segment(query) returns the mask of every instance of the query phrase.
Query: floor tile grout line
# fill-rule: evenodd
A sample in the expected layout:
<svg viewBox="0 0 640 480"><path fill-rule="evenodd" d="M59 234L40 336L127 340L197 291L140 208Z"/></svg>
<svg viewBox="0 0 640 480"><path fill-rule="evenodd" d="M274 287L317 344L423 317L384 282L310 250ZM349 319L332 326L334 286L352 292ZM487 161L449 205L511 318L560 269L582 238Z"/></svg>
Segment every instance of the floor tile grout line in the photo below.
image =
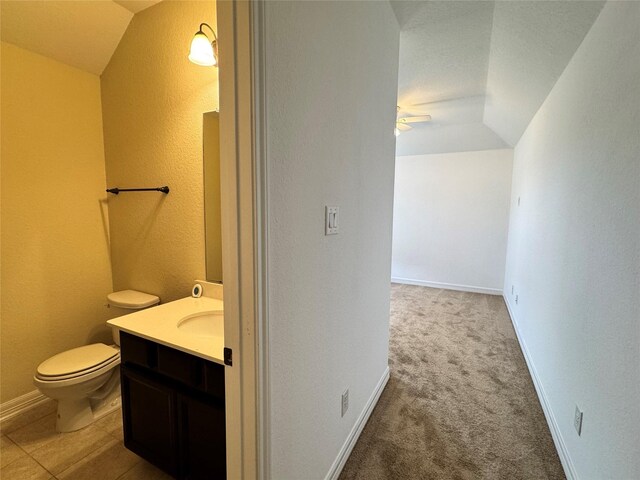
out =
<svg viewBox="0 0 640 480"><path fill-rule="evenodd" d="M41 421L52 413L48 413L37 418L23 425L7 434L9 432L2 432L1 435L3 436L21 452L20 457L14 460L5 466L6 467L26 457L37 464L49 476L49 480L60 480L59 475L63 475L80 464L100 450L107 444L112 445L120 444L124 446L123 440L121 437L121 433L118 428L110 428L105 425L93 425L101 432L105 435L106 444L76 460L74 463L68 466L61 472L55 475L32 455L39 449L29 452L10 437L11 434L23 428L28 427L34 423ZM125 471L112 480L117 480L122 478L146 460L136 455L136 462L129 468ZM53 431L56 434L61 433ZM38 448L44 447L44 444Z"/></svg>
<svg viewBox="0 0 640 480"><path fill-rule="evenodd" d="M44 468L46 472L53 476L55 475L52 473L47 469L30 454L30 453L23 449L21 445L20 445L12 439L5 434L3 432L2 436L3 435L8 439L20 450L27 456L30 458L43 468ZM22 459L24 457L19 457L6 465L2 468L5 468Z"/></svg>
<svg viewBox="0 0 640 480"><path fill-rule="evenodd" d="M21 427L10 434L5 436L9 439L19 447L28 455L33 459L33 453L42 448L46 446L50 443L55 441L56 439L52 437L51 439L41 445L39 445L30 452L15 440L9 436L10 435L32 424L28 424L23 427ZM53 436L57 437L64 434L55 430L55 427L53 431ZM38 420L42 420L49 415L46 415Z"/></svg>
<svg viewBox="0 0 640 480"><path fill-rule="evenodd" d="M25 450L17 443L8 437L7 437L27 456L41 467L53 478L57 480L56 475L52 472L44 465L33 456L32 453L36 452L39 448L30 453ZM5 466L6 467L21 459L19 458ZM72 466L87 457L86 456L74 463Z"/></svg>
<svg viewBox="0 0 640 480"><path fill-rule="evenodd" d="M27 452L22 449L19 445L14 442L13 442L26 456L32 460L38 465L45 470L45 472L55 478L55 475L31 455ZM20 457L10 462L2 468L4 469L23 459L25 457Z"/></svg>
<svg viewBox="0 0 640 480"><path fill-rule="evenodd" d="M55 477L54 473L49 470L36 459L32 456L28 454L32 460L33 460L45 470L50 475L55 478Z"/></svg>
<svg viewBox="0 0 640 480"><path fill-rule="evenodd" d="M6 434L3 434L27 456L34 461L45 470L48 474L57 479L56 475L48 469L32 455L41 448L45 448L46 444L39 447L31 453L27 451L19 444ZM106 428L95 425L95 428L105 434L107 438L111 439L110 442L122 442L122 440L114 435ZM64 473L68 469L73 467L88 457L95 452L91 452L74 462L58 474ZM49 415L48 414L30 423L26 424L15 431L25 428ZM17 459L9 463L11 464L20 459ZM61 432L55 431L56 435ZM65 432L69 434L73 432Z"/></svg>
<svg viewBox="0 0 640 480"><path fill-rule="evenodd" d="M101 445L100 447L84 456L72 464L67 467L62 471L57 474L62 475L66 472L79 464L97 452L103 449L108 445L112 445L115 443L109 442L106 443ZM117 442L117 439L113 439L116 440Z"/></svg>

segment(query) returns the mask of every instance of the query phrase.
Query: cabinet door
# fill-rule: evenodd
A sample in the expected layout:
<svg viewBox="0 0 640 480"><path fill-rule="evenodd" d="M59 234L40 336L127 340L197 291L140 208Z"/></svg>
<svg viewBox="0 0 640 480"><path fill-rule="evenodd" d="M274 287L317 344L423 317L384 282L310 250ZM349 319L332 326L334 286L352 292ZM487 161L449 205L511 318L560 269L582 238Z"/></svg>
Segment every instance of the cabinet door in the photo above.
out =
<svg viewBox="0 0 640 480"><path fill-rule="evenodd" d="M124 441L126 447L173 476L177 478L179 472L178 467L177 412L177 397L175 391L142 374L125 367L121 368Z"/></svg>
<svg viewBox="0 0 640 480"><path fill-rule="evenodd" d="M226 448L224 403L218 401L186 395L179 395L181 424L181 451L183 470L183 478L190 480L226 480Z"/></svg>

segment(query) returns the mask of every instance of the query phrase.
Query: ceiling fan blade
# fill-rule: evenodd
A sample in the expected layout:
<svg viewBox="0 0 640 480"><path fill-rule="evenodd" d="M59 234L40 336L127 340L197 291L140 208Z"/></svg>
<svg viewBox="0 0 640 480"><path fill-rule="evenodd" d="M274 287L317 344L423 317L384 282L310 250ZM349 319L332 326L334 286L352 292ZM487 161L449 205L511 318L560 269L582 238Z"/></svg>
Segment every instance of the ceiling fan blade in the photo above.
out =
<svg viewBox="0 0 640 480"><path fill-rule="evenodd" d="M431 121L431 116L429 115L420 115L422 116L417 116L405 117L399 118L398 121L400 123L418 123L427 122Z"/></svg>
<svg viewBox="0 0 640 480"><path fill-rule="evenodd" d="M412 127L411 126L404 123L399 122L397 123L396 124L396 128L401 131L407 131L412 129Z"/></svg>

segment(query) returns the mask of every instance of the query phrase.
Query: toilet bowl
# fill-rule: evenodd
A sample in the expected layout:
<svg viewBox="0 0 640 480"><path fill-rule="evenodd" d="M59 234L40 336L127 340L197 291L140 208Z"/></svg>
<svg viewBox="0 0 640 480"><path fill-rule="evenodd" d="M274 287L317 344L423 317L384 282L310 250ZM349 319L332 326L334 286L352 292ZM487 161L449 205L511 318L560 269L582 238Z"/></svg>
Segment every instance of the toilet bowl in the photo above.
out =
<svg viewBox="0 0 640 480"><path fill-rule="evenodd" d="M112 329L115 345L96 343L76 348L57 354L41 363L38 367L33 380L34 384L42 393L58 402L56 430L60 432L68 432L77 430L120 407L120 372L118 367L120 363L119 334L117 330ZM109 305L132 311L146 308L159 304L159 297L131 290L108 294Z"/></svg>

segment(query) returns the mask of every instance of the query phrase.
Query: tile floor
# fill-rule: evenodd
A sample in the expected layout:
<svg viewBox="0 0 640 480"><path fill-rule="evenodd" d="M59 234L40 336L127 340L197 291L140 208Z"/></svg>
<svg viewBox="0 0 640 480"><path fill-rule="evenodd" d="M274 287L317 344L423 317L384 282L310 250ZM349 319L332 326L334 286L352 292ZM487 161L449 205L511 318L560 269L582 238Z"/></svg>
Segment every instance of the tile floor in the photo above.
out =
<svg viewBox="0 0 640 480"><path fill-rule="evenodd" d="M4 421L0 426L0 479L9 480L167 480L171 478L124 447L120 409L76 432L64 433L55 433L55 419L56 405L54 401L49 401L22 414Z"/></svg>

